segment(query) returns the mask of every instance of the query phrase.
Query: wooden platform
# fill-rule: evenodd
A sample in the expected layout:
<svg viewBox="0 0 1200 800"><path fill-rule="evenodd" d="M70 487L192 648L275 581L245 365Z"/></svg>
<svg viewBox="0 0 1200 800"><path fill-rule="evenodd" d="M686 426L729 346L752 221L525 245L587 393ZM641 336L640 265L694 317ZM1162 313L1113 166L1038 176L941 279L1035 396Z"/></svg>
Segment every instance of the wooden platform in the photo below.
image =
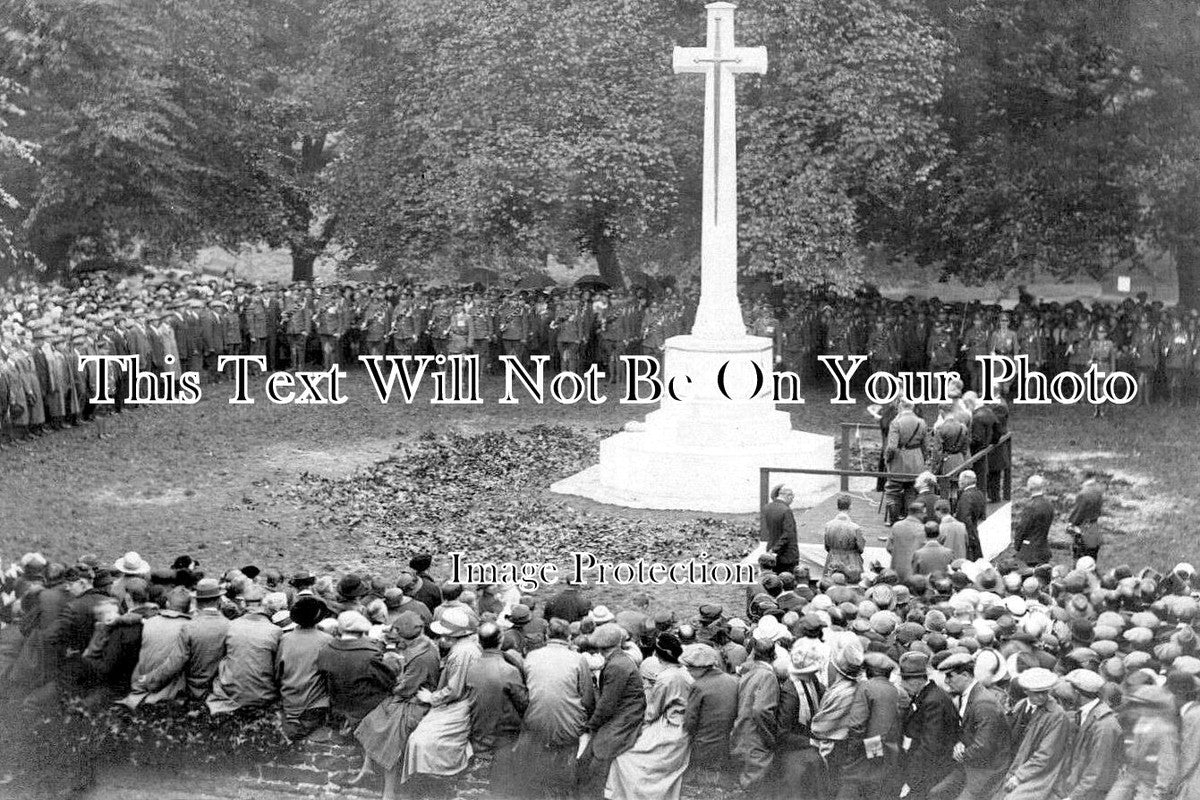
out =
<svg viewBox="0 0 1200 800"><path fill-rule="evenodd" d="M854 479L847 494L851 497L850 518L863 528L865 544L864 561L878 560L885 566L891 562L886 550L886 543L890 530L885 524L879 493L874 491L874 480ZM821 574L825 560L824 539L824 525L838 514L837 499L840 493L835 493L811 508L795 510L801 563L808 566L811 574ZM998 552L1006 546L1010 536L1009 503L989 503L988 518L980 528L985 554ZM762 542L745 560L755 563L763 548Z"/></svg>

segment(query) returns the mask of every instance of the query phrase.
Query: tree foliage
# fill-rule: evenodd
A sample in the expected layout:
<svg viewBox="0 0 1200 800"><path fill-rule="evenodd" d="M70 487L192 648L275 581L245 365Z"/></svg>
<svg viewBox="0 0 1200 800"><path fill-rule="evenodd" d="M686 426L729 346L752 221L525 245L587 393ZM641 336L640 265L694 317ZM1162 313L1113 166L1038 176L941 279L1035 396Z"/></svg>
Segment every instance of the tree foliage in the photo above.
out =
<svg viewBox="0 0 1200 800"><path fill-rule="evenodd" d="M699 78L671 73L671 48L704 41L704 9L681 1L478 0L0 0L0 254L26 245L55 270L83 255L103 255L136 245L153 254L183 253L201 244L265 243L291 249L295 277L303 278L335 239L359 260L412 269L440 258L458 263L496 255L531 260L593 252L610 281L620 280L620 261L653 254L680 267L698 256L703 92ZM977 280L1050 269L1062 275L1099 274L1150 242L1177 255L1182 283L1200 293L1200 156L1196 11L1186 0L833 0L820 3L752 0L738 10L738 43L768 47L768 74L738 77L742 267L749 272L847 288L858 280L863 248L872 244Z"/></svg>
<svg viewBox="0 0 1200 800"><path fill-rule="evenodd" d="M510 0L482 4L374 3L343 1L333 16L340 80L355 97L347 127L348 155L335 169L334 186L358 252L386 258L420 257L447 246L465 252L511 245L535 253L580 246L597 254L603 270L618 243L667 235L690 242L684 258L697 249L703 94L698 81L671 74L672 46L701 44L705 32L703 10L669 3L555 2L548 6ZM743 17L741 41L769 46L773 63L767 79L740 78L742 238L753 270L821 279L850 275L864 224L858 216L888 202L936 158L937 138L930 110L937 97L939 63L946 50L906 2L890 0L839 1L817 8L778 1L752 5Z"/></svg>

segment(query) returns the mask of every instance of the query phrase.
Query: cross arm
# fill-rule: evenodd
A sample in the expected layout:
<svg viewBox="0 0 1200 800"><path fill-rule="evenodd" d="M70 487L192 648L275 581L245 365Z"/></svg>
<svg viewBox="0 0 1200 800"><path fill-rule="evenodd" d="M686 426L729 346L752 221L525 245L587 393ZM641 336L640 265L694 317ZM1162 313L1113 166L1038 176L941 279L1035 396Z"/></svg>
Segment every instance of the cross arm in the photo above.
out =
<svg viewBox="0 0 1200 800"><path fill-rule="evenodd" d="M673 72L678 73L705 73L711 68L710 64L700 59L712 58L709 48L697 47L675 47L673 51Z"/></svg>
<svg viewBox="0 0 1200 800"><path fill-rule="evenodd" d="M729 64L729 69L736 73L750 73L765 74L767 70L767 48L761 47L736 47L733 52L734 61Z"/></svg>

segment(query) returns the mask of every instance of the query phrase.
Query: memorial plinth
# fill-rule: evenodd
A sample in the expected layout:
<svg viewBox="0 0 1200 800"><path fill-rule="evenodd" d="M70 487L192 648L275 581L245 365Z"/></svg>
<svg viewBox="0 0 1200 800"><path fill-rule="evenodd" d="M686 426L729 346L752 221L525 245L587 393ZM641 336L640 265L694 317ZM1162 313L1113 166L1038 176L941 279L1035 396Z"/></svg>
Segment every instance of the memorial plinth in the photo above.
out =
<svg viewBox="0 0 1200 800"><path fill-rule="evenodd" d="M766 48L734 46L732 3L716 2L707 5L707 42L704 48L674 48L674 71L705 74L706 85L701 242L701 293L692 335L672 337L666 344L662 364L666 386L676 377L679 400L665 395L660 408L601 443L599 465L552 485L551 490L627 507L696 510L737 513L759 509L759 468L833 468L834 438L792 430L789 413L774 409L772 377L773 357L771 340L746 335L737 295L737 191L734 74L766 72ZM833 477L780 475L795 490L797 505L812 505L835 490Z"/></svg>
<svg viewBox="0 0 1200 800"><path fill-rule="evenodd" d="M788 412L775 409L771 395L772 343L767 338L746 336L736 340L715 341L680 335L667 341L664 362L666 379L685 373L692 379L696 393L678 402L665 397L660 408L647 415L644 422L631 422L623 431L600 442L600 464L552 485L551 490L625 507L739 513L759 510L759 467L832 469L834 461L834 437L793 430ZM797 506L813 505L837 489L835 477L780 473L772 479L794 488ZM751 364L757 364L767 378L764 393L750 399L755 374ZM726 363L726 388L733 399L728 399L717 390L717 373Z"/></svg>

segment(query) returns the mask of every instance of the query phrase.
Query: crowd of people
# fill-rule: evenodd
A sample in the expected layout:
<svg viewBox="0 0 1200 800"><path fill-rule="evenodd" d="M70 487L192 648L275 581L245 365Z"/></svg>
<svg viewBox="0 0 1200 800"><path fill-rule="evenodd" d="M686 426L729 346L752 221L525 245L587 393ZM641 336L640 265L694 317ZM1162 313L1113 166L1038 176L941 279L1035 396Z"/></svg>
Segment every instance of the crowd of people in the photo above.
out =
<svg viewBox="0 0 1200 800"><path fill-rule="evenodd" d="M599 281L571 287L513 288L338 281L269 285L171 270L119 281L106 273L90 273L70 285L11 281L0 289L0 445L102 418L109 408L89 402L102 384L118 399L113 409L122 413L129 376L122 370L79 369L77 356L91 354L139 355L141 369L161 374L193 370L205 381L221 380L216 359L227 354L261 354L270 370L353 365L358 355L477 354L489 372L496 370L499 356L549 355L552 369L580 371L596 363L613 383L621 379L620 355L659 354L670 337L690 330L699 286L666 282L612 290ZM981 389L975 355L1028 355L1031 367L1045 372L1123 369L1138 377L1140 403L1162 399L1178 406L1195 395L1200 345L1200 314L1136 298L1118 304L1041 303L1023 294L1015 308L908 298L896 302L872 293L846 297L782 286L769 292L744 294L744 319L750 333L774 339L778 364L809 382L829 378L817 365L818 355L867 354L870 371L958 370L968 389Z"/></svg>
<svg viewBox="0 0 1200 800"><path fill-rule="evenodd" d="M1200 649L1196 570L1182 562L1166 573L1120 565L1101 572L1089 556L1070 567L957 558L933 571L849 567L834 559L822 575L777 570L774 555L763 556L759 580L733 608L706 602L686 616L653 608L644 596L619 611L590 601L585 590L571 584L528 597L507 586L464 586L435 580L431 555L419 555L393 574L315 574L249 566L216 574L186 555L159 569L131 551L112 563L90 554L60 562L29 552L5 571L0 678L8 714L70 697L88 707L216 716L255 709L278 714L288 740L340 735L363 749L359 781L380 780L386 797L444 783L469 768L487 775L497 797L678 798L684 785L778 798L1033 798L1081 800L1200 797Z"/></svg>

